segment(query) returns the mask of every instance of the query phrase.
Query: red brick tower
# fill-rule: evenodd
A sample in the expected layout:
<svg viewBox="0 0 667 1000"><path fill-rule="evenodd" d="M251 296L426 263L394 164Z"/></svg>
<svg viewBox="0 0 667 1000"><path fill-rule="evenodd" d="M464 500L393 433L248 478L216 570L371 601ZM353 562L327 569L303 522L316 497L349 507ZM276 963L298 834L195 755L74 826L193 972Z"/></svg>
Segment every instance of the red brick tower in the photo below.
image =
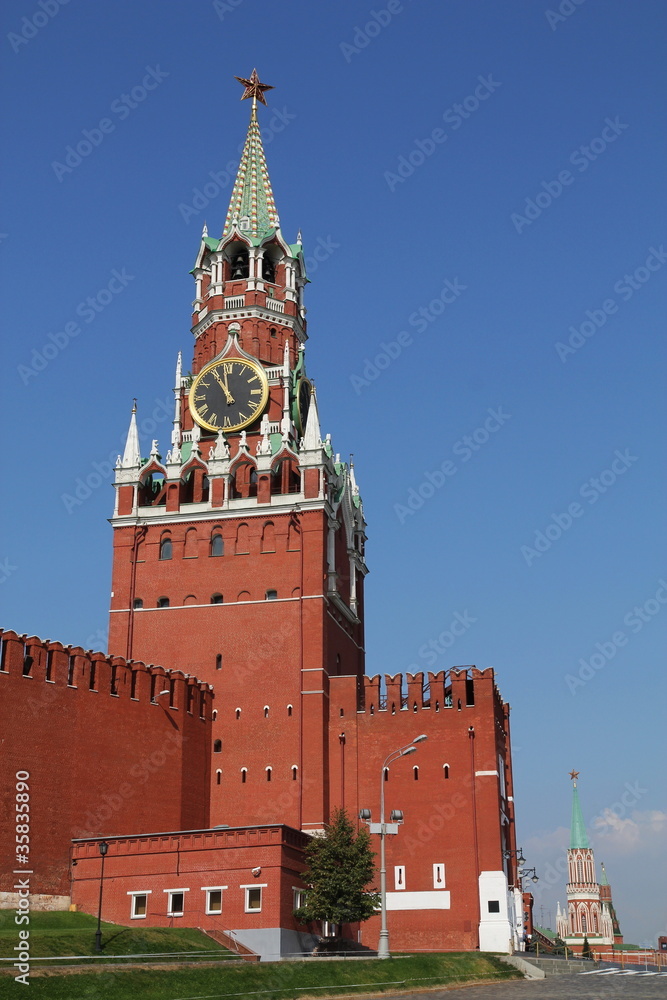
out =
<svg viewBox="0 0 667 1000"><path fill-rule="evenodd" d="M205 225L193 273L195 281L192 327L195 343L191 374L183 375L179 354L175 384L175 413L170 447L163 459L157 440L142 459L134 411L125 449L116 467L110 648L127 656L181 670L215 684L211 802L211 823L234 825L280 821L306 831L321 828L328 817L328 701L331 676L348 675L361 680L364 673L363 600L365 521L353 470L334 455L329 437L321 439L315 391L305 372L306 325L302 294L307 280L300 234L292 245L283 238L268 175L257 116L265 87L254 72L243 96L253 99L250 124L221 239L210 237Z"/></svg>

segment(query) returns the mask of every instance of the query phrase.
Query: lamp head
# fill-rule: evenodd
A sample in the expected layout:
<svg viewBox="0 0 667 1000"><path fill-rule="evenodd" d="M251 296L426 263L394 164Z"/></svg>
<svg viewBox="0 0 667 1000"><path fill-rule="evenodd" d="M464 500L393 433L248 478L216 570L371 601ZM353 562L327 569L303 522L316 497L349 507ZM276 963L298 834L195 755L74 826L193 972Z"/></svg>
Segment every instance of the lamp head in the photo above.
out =
<svg viewBox="0 0 667 1000"><path fill-rule="evenodd" d="M371 810L367 809L360 809L358 814L360 819L363 821L370 821L371 817Z"/></svg>
<svg viewBox="0 0 667 1000"><path fill-rule="evenodd" d="M522 853L523 852L520 852L518 857L517 858L517 862L519 866L523 866L525 863L525 859Z"/></svg>
<svg viewBox="0 0 667 1000"><path fill-rule="evenodd" d="M418 736L412 741L414 745L415 744L420 743L428 739L428 737L426 734L422 734Z"/></svg>
<svg viewBox="0 0 667 1000"><path fill-rule="evenodd" d="M99 852L103 857L107 854L109 846L107 842L103 840L103 841L99 842L98 846Z"/></svg>
<svg viewBox="0 0 667 1000"><path fill-rule="evenodd" d="M410 746L401 753L401 756L406 756L416 752L417 748L416 746Z"/></svg>

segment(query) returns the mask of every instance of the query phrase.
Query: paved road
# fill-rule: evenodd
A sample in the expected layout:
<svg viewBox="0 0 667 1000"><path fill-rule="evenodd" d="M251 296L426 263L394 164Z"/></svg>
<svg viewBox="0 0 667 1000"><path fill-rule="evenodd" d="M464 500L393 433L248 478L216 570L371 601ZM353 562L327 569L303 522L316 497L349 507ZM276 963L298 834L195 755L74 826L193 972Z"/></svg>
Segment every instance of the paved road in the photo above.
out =
<svg viewBox="0 0 667 1000"><path fill-rule="evenodd" d="M454 994L458 993L461 1000L656 1000L667 997L667 973L654 973L610 971L603 971L552 976L539 980L520 980L461 989L414 994L402 994L395 1000L454 1000ZM381 1000L392 1000L385 994Z"/></svg>

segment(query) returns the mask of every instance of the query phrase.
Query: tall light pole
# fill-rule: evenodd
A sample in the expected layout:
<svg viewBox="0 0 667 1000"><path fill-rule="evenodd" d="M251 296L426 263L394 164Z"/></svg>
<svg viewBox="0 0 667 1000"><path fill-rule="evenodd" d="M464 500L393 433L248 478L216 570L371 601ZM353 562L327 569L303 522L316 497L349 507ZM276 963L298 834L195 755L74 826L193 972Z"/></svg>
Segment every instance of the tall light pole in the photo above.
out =
<svg viewBox="0 0 667 1000"><path fill-rule="evenodd" d="M385 841L386 835L398 834L398 826L403 820L403 814L398 810L393 810L390 818L392 822L388 825L385 821L385 799L384 788L386 768L392 763L400 758L416 752L417 744L427 740L426 734L421 734L410 743L390 753L382 764L380 780L380 824L369 823L370 832L380 834L380 884L381 906L381 927L378 948L378 959L390 959L389 942L389 935L387 923L386 886L386 858ZM370 820L370 810L360 810L360 817L366 821Z"/></svg>
<svg viewBox="0 0 667 1000"><path fill-rule="evenodd" d="M102 937L101 926L102 898L103 890L104 864L109 845L106 841L102 840L98 845L100 856L101 854L101 868L99 894L98 914L97 929L95 935L95 948L96 952L102 952L101 935Z"/></svg>

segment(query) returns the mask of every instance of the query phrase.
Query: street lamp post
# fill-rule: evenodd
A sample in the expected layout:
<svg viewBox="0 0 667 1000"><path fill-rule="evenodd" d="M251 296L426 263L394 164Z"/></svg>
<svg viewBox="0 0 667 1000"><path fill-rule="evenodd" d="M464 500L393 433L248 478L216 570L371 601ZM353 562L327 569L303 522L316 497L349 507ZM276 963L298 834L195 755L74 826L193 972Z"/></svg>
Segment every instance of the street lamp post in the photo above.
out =
<svg viewBox="0 0 667 1000"><path fill-rule="evenodd" d="M381 768L380 809L380 824L369 823L370 832L380 834L380 885L381 907L381 927L377 953L379 959L390 959L389 942L389 935L387 923L386 877L386 856L385 841L386 835L398 834L398 825L403 822L403 813L398 810L393 810L390 817L391 821L388 825L385 821L385 799L384 788L386 768L392 763L400 758L416 752L417 748L416 744L423 742L428 738L425 734L421 734L409 744L390 753L385 760ZM360 817L366 821L370 820L370 810L360 810Z"/></svg>
<svg viewBox="0 0 667 1000"><path fill-rule="evenodd" d="M103 892L104 864L109 845L106 841L102 840L98 845L100 856L101 854L101 868L99 894L98 915L97 928L95 934L95 952L102 952L101 935L102 937L101 926L102 898Z"/></svg>

